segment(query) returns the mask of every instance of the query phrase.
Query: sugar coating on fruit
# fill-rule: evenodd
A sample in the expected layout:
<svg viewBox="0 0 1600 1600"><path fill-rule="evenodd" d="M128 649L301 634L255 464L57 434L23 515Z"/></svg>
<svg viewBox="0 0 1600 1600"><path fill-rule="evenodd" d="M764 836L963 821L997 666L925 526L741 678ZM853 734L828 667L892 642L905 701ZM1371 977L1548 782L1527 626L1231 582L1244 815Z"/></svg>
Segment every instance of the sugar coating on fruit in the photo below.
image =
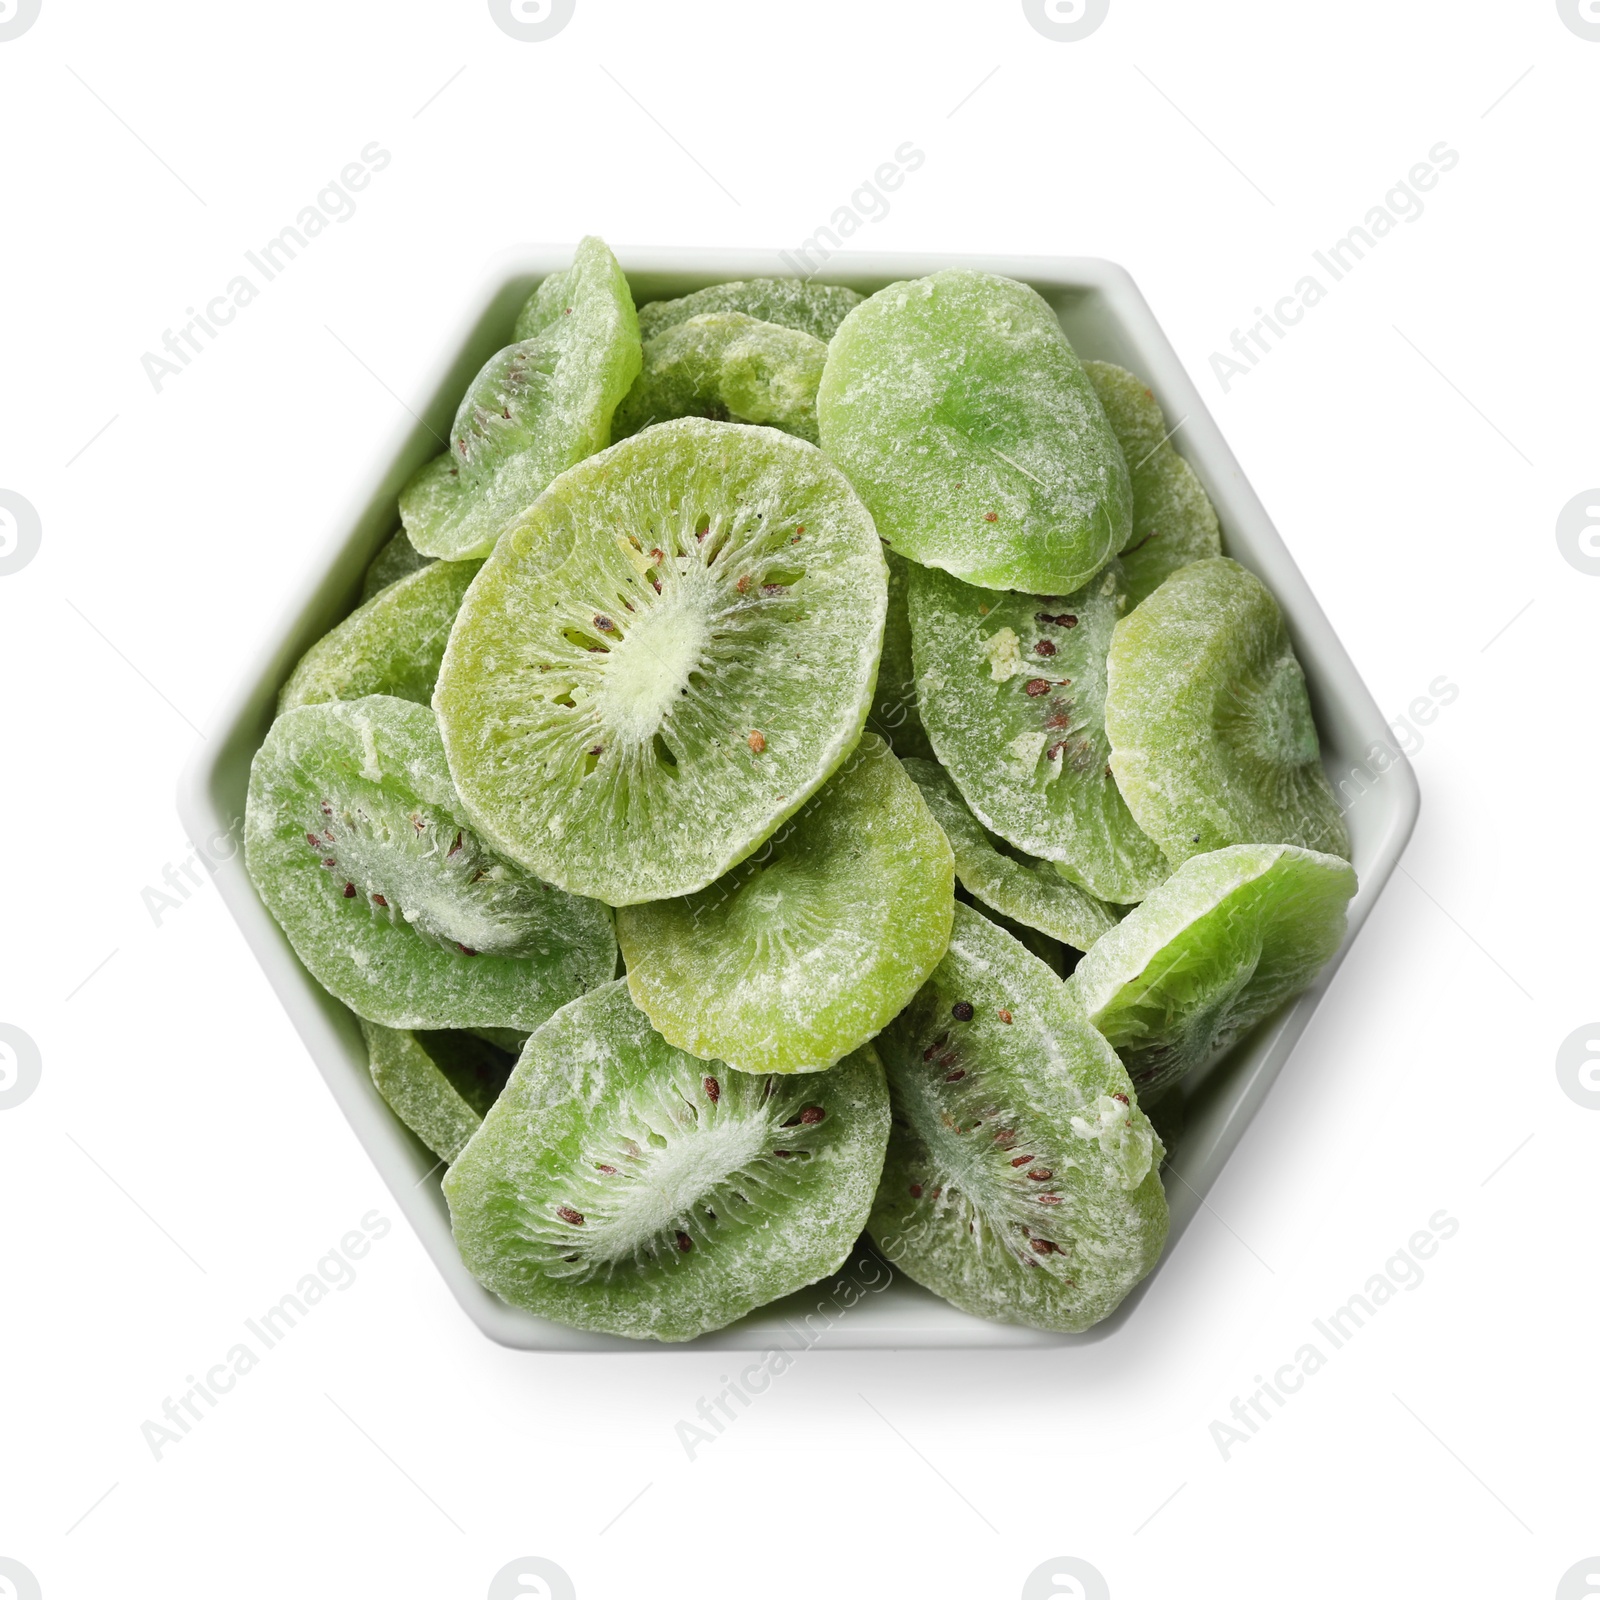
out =
<svg viewBox="0 0 1600 1600"><path fill-rule="evenodd" d="M814 447L771 429L685 418L652 428L563 474L503 539L470 591L453 630L435 696L452 772L471 816L497 848L549 882L620 906L696 892L754 850L814 793L856 744L870 703L887 602L885 565L870 517L840 473Z"/></svg>
<svg viewBox="0 0 1600 1600"><path fill-rule="evenodd" d="M884 544L883 548L888 570L888 603L878 675L867 726L888 744L897 756L932 758L933 752L922 724L917 702L908 606L909 564Z"/></svg>
<svg viewBox="0 0 1600 1600"><path fill-rule="evenodd" d="M1021 651L1021 642L1017 634L1009 627L1000 627L995 633L982 641L982 653L988 662L990 678L996 683L1005 683L1023 669L1024 663Z"/></svg>
<svg viewBox="0 0 1600 1600"><path fill-rule="evenodd" d="M1084 1013L1117 1049L1142 1096L1158 1094L1212 1060L1309 983L1343 941L1348 903L1357 888L1356 874L1344 859L1284 845L1248 844L1195 856L1186 861L1080 963L1070 983Z"/></svg>
<svg viewBox="0 0 1600 1600"><path fill-rule="evenodd" d="M654 424L687 416L772 426L816 444L818 438L815 401L826 353L825 343L805 333L735 313L702 315L674 325L644 342L642 370L613 417L613 437L619 440Z"/></svg>
<svg viewBox="0 0 1600 1600"><path fill-rule="evenodd" d="M894 1266L968 1313L1053 1331L1081 1331L1108 1315L1156 1262L1169 1220L1158 1171L1164 1153L1113 1050L1074 1008L1065 986L1010 936L968 907L958 906L950 950L920 995L877 1041L889 1078L893 1112L888 1154L868 1229L876 1246ZM954 1015L955 1005L971 1006L970 1020Z"/></svg>
<svg viewBox="0 0 1600 1600"><path fill-rule="evenodd" d="M513 329L513 342L525 341L536 337L561 318L571 314L573 294L581 291L581 286L571 284L570 269L548 274L536 287L520 310ZM579 247L581 252L591 241L585 240Z"/></svg>
<svg viewBox="0 0 1600 1600"><path fill-rule="evenodd" d="M363 604L387 586L429 564L433 559L416 550L402 528L383 545L368 566L364 575L360 599Z"/></svg>
<svg viewBox="0 0 1600 1600"><path fill-rule="evenodd" d="M934 568L913 569L910 586L910 616L921 719L939 759L980 824L1029 856L1051 861L1094 899L1119 904L1136 903L1168 870L1161 852L1138 826L1107 766L1110 750L1103 723L1107 648L1125 603L1119 566L1114 561L1074 595L1039 595L978 589Z"/></svg>
<svg viewBox="0 0 1600 1600"><path fill-rule="evenodd" d="M970 894L1001 915L1040 931L1080 951L1087 950L1119 921L1120 909L1104 903L1061 876L1051 863L1029 857L988 832L971 812L948 774L935 763L911 758L903 763L950 842L957 877Z"/></svg>
<svg viewBox="0 0 1600 1600"><path fill-rule="evenodd" d="M870 1209L888 1133L888 1102L881 1063L867 1046L819 1077L748 1076L677 1050L652 1029L620 979L565 1007L531 1037L505 1090L443 1181L457 1241L473 1274L510 1302L574 1327L671 1342L691 1338L835 1271L849 1254Z"/></svg>
<svg viewBox="0 0 1600 1600"><path fill-rule="evenodd" d="M791 329L827 343L845 317L863 297L847 287L769 278L737 281L712 286L677 299L650 302L638 308L640 335L647 340L693 318L718 313L740 314Z"/></svg>
<svg viewBox="0 0 1600 1600"><path fill-rule="evenodd" d="M390 583L315 644L300 661L278 697L279 713L298 705L357 699L374 693L429 704L448 636L462 598L482 563L434 561Z"/></svg>
<svg viewBox="0 0 1600 1600"><path fill-rule="evenodd" d="M1171 572L1192 561L1221 555L1221 541L1217 513L1193 470L1176 449L1160 407L1144 383L1127 370L1107 362L1088 361L1083 364L1098 396L1130 470L1133 513L1130 539L1120 556L1128 589L1130 609L1143 601Z"/></svg>
<svg viewBox="0 0 1600 1600"><path fill-rule="evenodd" d="M640 370L641 353L637 319L622 269L602 241L588 237L579 244L572 268L557 277L555 293L535 292L535 316L519 318L519 327L536 330L494 354L477 375L458 409L447 452L422 467L400 493L400 512L408 536L421 553L458 560L487 555L507 521L522 512L556 475L609 443L612 415Z"/></svg>
<svg viewBox="0 0 1600 1600"><path fill-rule="evenodd" d="M1073 591L1097 573L1130 536L1132 496L1127 467L1098 398L1049 305L1031 287L969 269L950 269L921 280L891 285L855 308L830 344L817 406L823 446L855 483L885 539L904 556L985 587L1046 593Z"/></svg>
<svg viewBox="0 0 1600 1600"><path fill-rule="evenodd" d="M1290 844L1349 858L1349 837L1334 792L1321 766L1317 734L1301 669L1276 601L1259 579L1232 560L1217 557L1182 566L1116 626L1109 651L1105 722L1112 749L1111 766L1133 816L1175 864L1194 855L1241 843Z"/></svg>
<svg viewBox="0 0 1600 1600"><path fill-rule="evenodd" d="M385 1101L412 1133L445 1162L453 1161L468 1142L509 1075L514 1058L494 1046L465 1033L396 1031L362 1020L361 1029L368 1047L370 1076Z"/></svg>
<svg viewBox="0 0 1600 1600"><path fill-rule="evenodd" d="M1072 1133L1079 1139L1092 1140L1097 1144L1124 1188L1135 1188L1152 1168L1160 1143L1147 1119L1133 1116L1125 1100L1111 1094L1100 1094L1095 1103L1092 1117L1075 1115L1069 1120Z"/></svg>
<svg viewBox="0 0 1600 1600"><path fill-rule="evenodd" d="M1001 929L1046 966L1057 978L1065 978L1081 953L1054 937L1002 913L975 896L960 885L956 897L959 904L966 905Z"/></svg>
<svg viewBox="0 0 1600 1600"><path fill-rule="evenodd" d="M543 884L484 844L468 820L448 773L433 714L425 707L383 695L296 708L278 717L252 765L245 829L246 863L258 890L313 977L361 1017L394 1028L535 1027L564 1003L613 975L616 945L607 908Z"/></svg>
<svg viewBox="0 0 1600 1600"><path fill-rule="evenodd" d="M618 933L633 998L668 1041L699 1056L719 1059L744 1072L815 1072L824 1070L875 1035L913 996L945 953L952 919L954 870L950 847L917 789L882 740L866 732L859 746L823 789L765 845L699 894L624 908L618 913Z"/></svg>

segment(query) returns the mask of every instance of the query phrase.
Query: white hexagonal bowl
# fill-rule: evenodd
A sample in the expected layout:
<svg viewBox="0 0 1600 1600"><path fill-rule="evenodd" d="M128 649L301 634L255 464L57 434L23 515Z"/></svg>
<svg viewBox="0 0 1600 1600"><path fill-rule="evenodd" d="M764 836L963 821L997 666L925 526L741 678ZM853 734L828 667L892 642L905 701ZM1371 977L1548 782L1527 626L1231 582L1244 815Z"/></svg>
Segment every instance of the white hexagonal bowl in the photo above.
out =
<svg viewBox="0 0 1600 1600"><path fill-rule="evenodd" d="M1258 574L1278 598L1306 672L1330 778L1365 773L1348 815L1360 885L1344 946L1313 987L1244 1040L1188 1089L1181 1131L1173 1140L1168 1165L1172 1225L1163 1261L1170 1257L1281 1070L1401 855L1420 809L1417 781L1401 756L1374 782L1365 759L1375 742L1388 740L1387 725L1131 277L1117 265L1096 259L840 253L816 277L870 293L890 282L964 265L1030 282L1052 305L1080 356L1114 361L1142 375L1176 427L1174 442L1198 474L1219 512L1227 552ZM1054 1335L970 1318L886 1267L863 1247L839 1275L685 1346L661 1347L568 1329L509 1306L474 1281L455 1250L435 1159L392 1115L371 1082L356 1019L306 972L255 893L238 853L212 847L218 888L349 1121L462 1308L490 1338L529 1350L755 1349L823 1343L832 1348L1042 1347L1106 1338L1139 1314L1144 1282L1110 1318L1084 1335ZM397 526L396 493L414 469L436 452L466 385L490 354L509 340L516 312L539 279L571 261L571 245L518 247L495 262L468 298L460 322L403 424L359 481L353 503L329 528L325 560L310 573L259 657L221 709L216 732L194 755L180 785L179 811L195 842L238 837L251 759L270 725L277 690L302 652L354 607L367 562ZM787 262L769 252L639 248L618 252L640 303L740 277L792 275Z"/></svg>

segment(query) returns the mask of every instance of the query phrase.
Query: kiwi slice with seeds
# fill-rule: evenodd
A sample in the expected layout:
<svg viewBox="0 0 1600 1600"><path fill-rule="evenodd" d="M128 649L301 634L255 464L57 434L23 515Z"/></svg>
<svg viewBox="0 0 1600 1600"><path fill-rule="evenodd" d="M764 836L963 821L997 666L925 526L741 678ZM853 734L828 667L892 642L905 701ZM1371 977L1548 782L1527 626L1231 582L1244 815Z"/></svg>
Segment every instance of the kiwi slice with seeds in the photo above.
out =
<svg viewBox="0 0 1600 1600"><path fill-rule="evenodd" d="M429 704L449 633L464 594L482 564L476 561L452 562L433 561L387 585L319 641L302 658L278 697L279 714L296 706L382 694Z"/></svg>
<svg viewBox="0 0 1600 1600"><path fill-rule="evenodd" d="M1027 856L991 833L973 816L947 772L933 762L908 759L904 765L952 844L956 874L965 888L990 908L1078 950L1085 951L1118 922L1122 910L1097 899L1063 877L1051 863Z"/></svg>
<svg viewBox="0 0 1600 1600"><path fill-rule="evenodd" d="M868 1229L880 1253L907 1275L970 1314L1053 1331L1080 1332L1108 1315L1156 1262L1165 1239L1169 1215L1158 1172L1164 1153L1114 1051L1074 1007L1066 986L999 928L966 907L958 906L950 950L922 992L876 1042L889 1076L893 1110L889 1149Z"/></svg>
<svg viewBox="0 0 1600 1600"><path fill-rule="evenodd" d="M919 704L929 739L972 812L985 827L1028 855L1058 863L1061 873L1100 901L1126 905L1142 898L1169 870L1160 850L1138 825L1112 776L1104 718L1107 649L1126 602L1119 568L1114 561L1081 590L1065 596L978 589L934 568L914 568L910 577L910 612Z"/></svg>
<svg viewBox="0 0 1600 1600"><path fill-rule="evenodd" d="M882 741L868 732L843 766L797 816L740 865L699 894L620 909L617 924L632 996L670 1043L749 1072L814 1072L824 1070L877 1033L913 996L942 957L949 937L954 877L950 847L916 787Z"/></svg>
<svg viewBox="0 0 1600 1600"><path fill-rule="evenodd" d="M312 976L362 1018L393 1028L537 1027L558 1007L612 975L617 954L609 910L600 904L563 893L505 860L474 833L449 777L433 714L425 707L388 696L297 707L277 719L252 764L245 823L245 862L258 891Z"/></svg>
<svg viewBox="0 0 1600 1600"><path fill-rule="evenodd" d="M402 528L394 534L380 549L369 564L364 575L360 600L363 605L385 587L431 563L435 558L424 555L416 549Z"/></svg>
<svg viewBox="0 0 1600 1600"><path fill-rule="evenodd" d="M1025 283L969 269L950 268L913 282L889 284L853 310L830 342L817 405L823 447L849 476L873 514L879 533L903 555L983 587L1053 593L1081 588L1130 539L1132 499L1127 467L1098 399L1050 304Z"/></svg>
<svg viewBox="0 0 1600 1600"><path fill-rule="evenodd" d="M812 446L771 429L685 418L654 427L565 473L505 535L472 588L451 635L434 700L456 784L476 824L497 849L552 883L618 906L696 892L750 853L809 798L856 745L870 703L886 608L886 570L870 517L840 473Z"/></svg>
<svg viewBox="0 0 1600 1600"><path fill-rule="evenodd" d="M572 283L572 269L564 269L548 275L540 282L521 308L513 328L513 342L522 342L535 338L569 313L568 309L573 294L581 292L581 286ZM585 245L597 242L586 240Z"/></svg>
<svg viewBox="0 0 1600 1600"><path fill-rule="evenodd" d="M815 399L826 355L826 345L808 334L734 313L693 317L645 341L642 370L613 417L613 438L619 440L661 422L692 415L774 427L816 444L818 438Z"/></svg>
<svg viewBox="0 0 1600 1600"><path fill-rule="evenodd" d="M742 1074L675 1049L651 1028L619 979L566 1006L531 1037L509 1083L443 1182L455 1235L466 1264L485 1285L512 1303L567 1325L640 1339L682 1342L832 1273L848 1257L865 1221L882 1166L889 1117L882 1065L869 1045L817 1078Z"/></svg>
<svg viewBox="0 0 1600 1600"><path fill-rule="evenodd" d="M521 513L557 474L608 444L612 414L640 370L641 352L636 314L622 270L602 240L587 237L577 248L573 267L558 277L556 288L534 318L522 322L538 330L495 353L476 376L459 406L446 452L423 466L400 492L400 513L406 532L419 552L457 561L487 555L507 521Z"/></svg>
<svg viewBox="0 0 1600 1600"><path fill-rule="evenodd" d="M446 1162L453 1161L473 1135L507 1081L517 1057L470 1033L452 1030L392 1030L363 1020L360 1025L369 1050L369 1069L376 1087L396 1115L423 1143Z"/></svg>
<svg viewBox="0 0 1600 1600"><path fill-rule="evenodd" d="M1351 845L1338 800L1321 765L1319 742L1303 674L1277 602L1259 578L1229 558L1193 562L1174 571L1148 599L1116 625L1109 652L1104 714L1112 772L1133 816L1175 865L1191 856L1240 843L1287 844L1349 858Z"/></svg>
<svg viewBox="0 0 1600 1600"><path fill-rule="evenodd" d="M861 294L842 286L818 284L789 279L755 279L718 284L676 299L650 302L638 308L640 335L647 340L693 318L716 313L736 313L801 332L826 343L850 311L863 300Z"/></svg>

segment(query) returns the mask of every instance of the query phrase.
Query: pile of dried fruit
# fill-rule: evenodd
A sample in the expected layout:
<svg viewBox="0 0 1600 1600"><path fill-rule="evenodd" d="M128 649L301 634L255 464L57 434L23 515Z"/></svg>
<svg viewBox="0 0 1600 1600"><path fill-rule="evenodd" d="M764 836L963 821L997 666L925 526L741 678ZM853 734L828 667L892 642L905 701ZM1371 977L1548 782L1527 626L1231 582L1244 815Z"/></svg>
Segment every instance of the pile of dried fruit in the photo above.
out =
<svg viewBox="0 0 1600 1600"><path fill-rule="evenodd" d="M716 1328L838 1269L864 1230L890 1262L964 1311L1050 1330L1081 1330L1108 1314L1157 1260L1167 1227L1159 1141L1140 1105L1209 1061L1308 982L1338 946L1355 880L1297 660L1272 595L1222 552L1216 513L1138 378L1076 357L1049 305L1023 283L962 269L874 293L771 279L721 285L640 311L610 250L592 238L536 291L461 403L448 447L400 495L403 529L371 564L362 605L298 663L251 773L246 859L259 891L313 977L363 1019L375 1083L400 1118L450 1165L443 1183L464 1260L507 1301L577 1327L675 1341Z"/></svg>

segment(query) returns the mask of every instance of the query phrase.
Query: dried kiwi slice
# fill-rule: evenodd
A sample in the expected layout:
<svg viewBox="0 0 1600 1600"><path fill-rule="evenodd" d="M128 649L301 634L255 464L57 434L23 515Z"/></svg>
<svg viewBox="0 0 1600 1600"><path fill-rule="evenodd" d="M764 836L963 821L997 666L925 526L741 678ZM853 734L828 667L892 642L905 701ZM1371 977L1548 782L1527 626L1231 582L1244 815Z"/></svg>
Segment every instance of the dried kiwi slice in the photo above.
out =
<svg viewBox="0 0 1600 1600"><path fill-rule="evenodd" d="M1347 906L1357 887L1356 873L1344 859L1291 846L1248 844L1196 856L1186 861L1081 962L1070 981L1085 1014L1118 1051L1141 1097L1154 1096L1222 1052L1287 999L1303 990L1342 942Z"/></svg>
<svg viewBox="0 0 1600 1600"><path fill-rule="evenodd" d="M449 1030L431 1031L392 1030L363 1020L360 1025L369 1050L369 1067L375 1086L396 1115L426 1146L447 1163L454 1160L473 1135L507 1081L517 1057L470 1033Z"/></svg>
<svg viewBox="0 0 1600 1600"><path fill-rule="evenodd" d="M384 544L369 564L364 575L360 599L363 605L385 587L430 564L435 558L422 555L411 542L402 528Z"/></svg>
<svg viewBox="0 0 1600 1600"><path fill-rule="evenodd" d="M718 313L737 313L799 331L827 343L847 314L862 301L862 296L849 288L790 279L757 278L712 286L677 299L651 302L638 308L640 335L647 340L691 318Z"/></svg>
<svg viewBox="0 0 1600 1600"><path fill-rule="evenodd" d="M1222 554L1217 512L1191 467L1175 449L1160 407L1144 383L1125 369L1107 362L1085 361L1084 368L1096 390L1129 468L1133 497L1133 537L1121 555L1130 608L1142 602L1171 572L1190 562Z"/></svg>
<svg viewBox="0 0 1600 1600"><path fill-rule="evenodd" d="M818 438L815 401L827 346L811 335L735 313L721 313L690 318L645 341L642 370L613 417L613 438L621 439L661 422L689 415L775 427L815 444Z"/></svg>
<svg viewBox="0 0 1600 1600"><path fill-rule="evenodd" d="M1029 857L990 833L969 810L949 775L936 763L910 758L903 763L949 840L954 856L956 874L967 891L999 914L1044 933L1082 952L1117 924L1121 912L1063 878L1051 863Z"/></svg>
<svg viewBox="0 0 1600 1600"><path fill-rule="evenodd" d="M1193 855L1240 843L1287 843L1349 858L1349 837L1333 791L1320 763L1319 743L1302 672L1276 601L1259 579L1229 558L1214 558L1182 566L1115 628L1109 655L1104 724L1111 743L1111 767L1132 814L1175 865Z"/></svg>
<svg viewBox="0 0 1600 1600"><path fill-rule="evenodd" d="M827 1068L876 1034L914 995L944 954L949 938L954 877L950 847L916 787L882 741L869 733L829 783L765 845L721 879L696 895L623 908L616 921L632 998L671 1044L746 1072L814 1072Z"/></svg>
<svg viewBox="0 0 1600 1600"><path fill-rule="evenodd" d="M830 344L817 404L823 445L856 485L887 542L911 560L946 570L974 585L1065 594L1085 584L1130 537L1131 491L1126 465L1098 398L1050 306L1034 290L1013 280L967 269L950 269L917 281L890 285L853 310Z"/></svg>
<svg viewBox="0 0 1600 1600"><path fill-rule="evenodd" d="M818 1078L738 1074L675 1049L654 1031L619 979L564 1008L530 1038L509 1084L443 1182L458 1244L470 1271L509 1302L573 1327L678 1342L726 1325L755 1308L831 1273L847 1258L865 1220L882 1165L889 1122L882 1066L869 1045Z"/></svg>
<svg viewBox="0 0 1600 1600"><path fill-rule="evenodd" d="M508 521L522 512L557 474L608 444L612 414L641 368L637 320L626 280L612 253L598 238L585 238L577 248L573 267L558 278L558 292L535 318L521 321L539 330L496 353L475 378L457 412L448 451L421 468L400 493L400 513L408 536L421 553L457 560L486 555Z"/></svg>
<svg viewBox="0 0 1600 1600"><path fill-rule="evenodd" d="M1008 917L974 897L958 882L955 898L959 904L966 905L1000 928L1046 965L1055 976L1066 979L1081 956L1081 952L1042 932Z"/></svg>
<svg viewBox="0 0 1600 1600"><path fill-rule="evenodd" d="M302 658L278 697L279 714L296 706L382 694L428 705L451 627L465 592L482 564L476 561L432 562L386 586L319 641Z"/></svg>
<svg viewBox="0 0 1600 1600"><path fill-rule="evenodd" d="M842 476L814 447L770 429L685 418L650 429L565 473L503 539L472 588L452 633L435 696L452 773L471 816L496 847L552 883L620 906L698 891L750 853L815 792L856 743L870 702L886 607L886 571L871 519Z"/></svg>
<svg viewBox="0 0 1600 1600"><path fill-rule="evenodd" d="M915 568L911 573L910 613L921 718L939 758L980 823L1029 855L1058 863L1061 873L1100 900L1121 904L1139 901L1167 872L1162 853L1137 824L1111 776L1103 717L1107 648L1125 601L1116 563L1074 595L1042 596L977 589L935 569Z"/></svg>
<svg viewBox="0 0 1600 1600"><path fill-rule="evenodd" d="M1079 1332L1108 1315L1155 1263L1165 1239L1169 1215L1157 1170L1165 1153L1134 1097L1129 1077L1107 1042L1076 1012L1065 985L1003 931L971 909L958 905L949 953L916 999L877 1042L889 1076L893 1116L884 1173L868 1227L878 1250L909 1276L970 1314L1052 1331Z"/></svg>
<svg viewBox="0 0 1600 1600"><path fill-rule="evenodd" d="M548 275L537 285L520 310L513 329L513 342L522 342L536 337L565 315L571 300L568 292L572 269L563 269ZM586 239L579 246L580 253L597 241ZM581 285L574 285L574 292L581 292Z"/></svg>
<svg viewBox="0 0 1600 1600"><path fill-rule="evenodd" d="M450 780L433 715L426 707L382 695L354 701L297 707L277 719L252 764L245 827L246 863L260 894L312 976L362 1018L393 1028L537 1027L558 1007L613 975L617 952L606 907L562 893L501 858L474 834Z"/></svg>
<svg viewBox="0 0 1600 1600"><path fill-rule="evenodd" d="M911 565L885 545L884 552L888 568L888 605L876 688L867 726L887 742L898 757L935 758L923 726L917 702L908 601Z"/></svg>

